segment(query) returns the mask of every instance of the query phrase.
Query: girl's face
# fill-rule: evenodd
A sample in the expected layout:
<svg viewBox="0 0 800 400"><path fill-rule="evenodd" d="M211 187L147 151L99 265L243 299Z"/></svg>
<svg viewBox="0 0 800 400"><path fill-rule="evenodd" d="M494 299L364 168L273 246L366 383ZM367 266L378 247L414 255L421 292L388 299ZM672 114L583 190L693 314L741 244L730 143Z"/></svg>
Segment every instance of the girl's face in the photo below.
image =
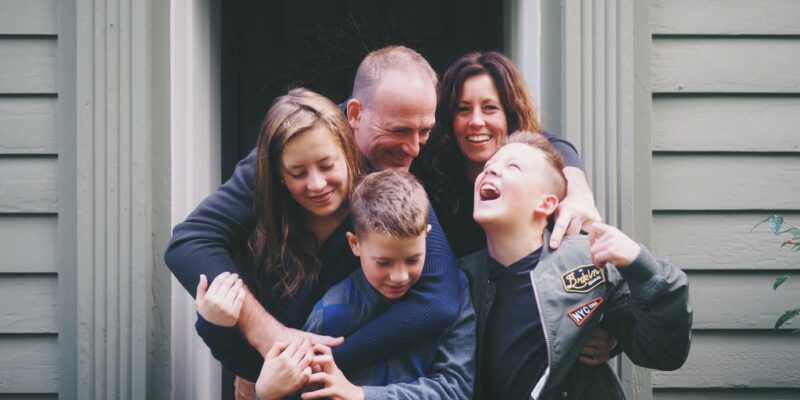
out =
<svg viewBox="0 0 800 400"><path fill-rule="evenodd" d="M339 210L345 202L347 194L348 172L344 153L332 133L325 127L317 126L290 139L284 148L281 157L281 177L286 187L298 204L311 214L318 217L327 217Z"/></svg>
<svg viewBox="0 0 800 400"><path fill-rule="evenodd" d="M508 133L506 115L499 98L498 92L489 74L481 74L469 78L464 82L461 94L454 118L453 125L456 141L461 151L470 162L482 165L500 148Z"/></svg>

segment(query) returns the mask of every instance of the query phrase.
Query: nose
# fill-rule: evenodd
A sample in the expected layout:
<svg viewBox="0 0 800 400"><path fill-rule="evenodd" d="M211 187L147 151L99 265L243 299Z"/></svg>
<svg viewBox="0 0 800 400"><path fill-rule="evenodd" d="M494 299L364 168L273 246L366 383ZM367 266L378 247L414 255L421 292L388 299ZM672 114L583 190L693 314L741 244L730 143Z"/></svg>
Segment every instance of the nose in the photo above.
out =
<svg viewBox="0 0 800 400"><path fill-rule="evenodd" d="M501 176L501 173L498 167L493 164L488 164L490 165L485 165L485 166L484 170L485 174L490 175Z"/></svg>
<svg viewBox="0 0 800 400"><path fill-rule="evenodd" d="M420 137L420 133L415 133L410 135L403 147L403 151L408 155L412 157L417 157L419 154L421 144Z"/></svg>
<svg viewBox="0 0 800 400"><path fill-rule="evenodd" d="M474 110L471 114L470 116L469 125L472 127L483 127L485 124L482 113L478 110Z"/></svg>
<svg viewBox="0 0 800 400"><path fill-rule="evenodd" d="M390 274L390 280L394 282L402 283L407 281L409 276L407 268L404 266L401 266L394 268Z"/></svg>
<svg viewBox="0 0 800 400"><path fill-rule="evenodd" d="M323 175L318 171L309 171L307 186L308 190L312 192L316 192L324 189L326 185L326 181Z"/></svg>

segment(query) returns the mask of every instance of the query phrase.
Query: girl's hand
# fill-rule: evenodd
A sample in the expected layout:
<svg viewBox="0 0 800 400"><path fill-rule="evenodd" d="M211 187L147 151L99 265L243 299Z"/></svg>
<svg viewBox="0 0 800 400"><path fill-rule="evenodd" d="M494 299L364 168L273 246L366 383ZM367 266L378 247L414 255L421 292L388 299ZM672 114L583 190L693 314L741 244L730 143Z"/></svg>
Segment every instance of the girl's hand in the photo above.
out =
<svg viewBox="0 0 800 400"><path fill-rule="evenodd" d="M315 368L321 370L310 376L309 383L320 383L324 385L324 388L315 391L303 393L301 397L305 400L309 399L328 398L336 400L364 400L364 393L362 388L352 384L337 367L334 361L330 347L320 344L314 345L314 351L319 354L313 358L312 364Z"/></svg>
<svg viewBox="0 0 800 400"><path fill-rule="evenodd" d="M238 279L238 275L226 272L217 276L209 287L206 276L201 273L200 280L198 285L195 303L198 312L203 318L212 323L221 326L230 327L235 325L238 320L246 294L242 280Z"/></svg>
<svg viewBox="0 0 800 400"><path fill-rule="evenodd" d="M282 342L276 342L271 349L267 352L261 372L256 383L256 392L261 400L279 399L295 392L307 383L311 374L311 362L314 357L310 341L303 338L297 338L290 343Z"/></svg>

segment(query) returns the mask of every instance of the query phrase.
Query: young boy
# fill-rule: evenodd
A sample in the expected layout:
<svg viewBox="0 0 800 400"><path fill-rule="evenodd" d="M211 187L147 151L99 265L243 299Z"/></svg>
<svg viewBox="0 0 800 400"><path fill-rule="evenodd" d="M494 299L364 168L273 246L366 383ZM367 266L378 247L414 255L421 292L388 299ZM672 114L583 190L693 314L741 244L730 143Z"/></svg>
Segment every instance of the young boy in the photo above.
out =
<svg viewBox="0 0 800 400"><path fill-rule="evenodd" d="M429 205L424 189L412 175L404 171L387 170L368 175L357 186L350 202L353 230L345 235L354 254L360 257L361 268L328 290L315 306L304 327L305 331L336 337L347 336L391 306L394 301L403 297L419 278L423 268L426 251L425 240L430 227L428 220ZM439 336L432 335L428 340L404 351L399 355L345 377L335 364L330 349L322 345L311 346L308 342L277 343L267 355L256 386L257 395L263 400L281 397L293 393L305 384L324 385L321 389L303 393L303 399L331 397L341 399L439 398L468 399L472 396L474 373L475 328L476 322L466 277L461 273L460 311L457 320ZM216 278L207 291L198 290L198 310L207 320L221 325L235 323L238 312L237 294L241 285L234 277ZM224 298L220 307L201 306L201 292L204 297L212 296ZM311 375L312 366L319 371ZM223 283L214 286L219 278Z"/></svg>
<svg viewBox="0 0 800 400"><path fill-rule="evenodd" d="M542 136L519 131L488 161L475 183L474 218L486 232L488 249L463 257L462 267L470 278L474 305L479 317L475 398L482 399L615 399L624 398L624 393L615 375L607 365L589 367L576 362L592 331L601 320L619 342L619 346L635 364L651 368L669 370L680 368L688 355L692 315L688 297L687 276L676 267L656 260L648 251L614 227L596 223L590 230L590 235L565 238L558 250L551 252L548 246L548 220L563 197L566 183L562 173L563 161Z"/></svg>

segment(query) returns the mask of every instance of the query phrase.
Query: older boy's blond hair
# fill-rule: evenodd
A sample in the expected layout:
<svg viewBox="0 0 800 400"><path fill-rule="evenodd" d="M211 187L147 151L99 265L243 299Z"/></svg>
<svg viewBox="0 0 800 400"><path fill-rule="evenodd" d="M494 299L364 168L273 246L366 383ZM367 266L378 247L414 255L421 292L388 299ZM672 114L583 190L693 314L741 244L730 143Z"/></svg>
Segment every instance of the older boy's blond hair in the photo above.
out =
<svg viewBox="0 0 800 400"><path fill-rule="evenodd" d="M543 153L548 164L551 168L544 172L546 175L546 181L550 183L548 190L558 197L559 201L563 200L566 194L566 189L567 181L563 171L565 163L563 158L544 135L526 131L517 131L508 136L506 144L518 143L527 145L536 149Z"/></svg>
<svg viewBox="0 0 800 400"><path fill-rule="evenodd" d="M428 199L423 187L413 175L405 171L391 169L369 174L357 185L350 202L354 229L357 236L362 237L367 234L375 232L386 234L393 237L411 237L418 236L427 231L429 215Z"/></svg>

